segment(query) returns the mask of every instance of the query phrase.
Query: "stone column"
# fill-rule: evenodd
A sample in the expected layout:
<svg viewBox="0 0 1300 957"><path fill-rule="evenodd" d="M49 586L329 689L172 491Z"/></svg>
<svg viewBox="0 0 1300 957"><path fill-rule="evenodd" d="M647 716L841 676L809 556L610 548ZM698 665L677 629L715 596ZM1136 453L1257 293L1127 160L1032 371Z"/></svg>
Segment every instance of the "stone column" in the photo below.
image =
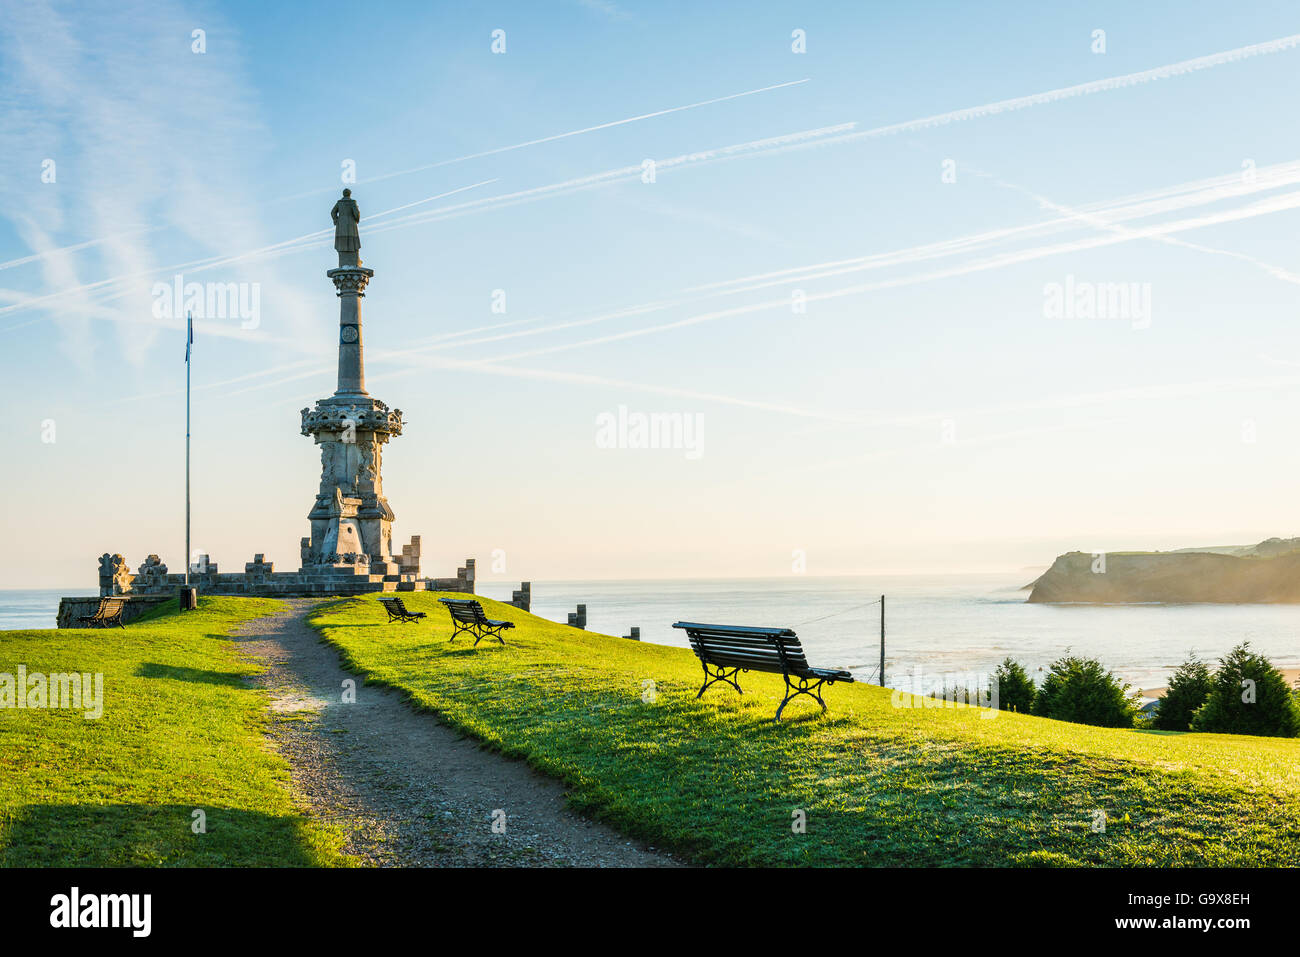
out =
<svg viewBox="0 0 1300 957"><path fill-rule="evenodd" d="M334 282L340 302L340 322L337 396L367 396L365 388L361 313L360 299L364 297L366 285L375 272L371 268L356 266L343 266L327 271L327 276Z"/></svg>

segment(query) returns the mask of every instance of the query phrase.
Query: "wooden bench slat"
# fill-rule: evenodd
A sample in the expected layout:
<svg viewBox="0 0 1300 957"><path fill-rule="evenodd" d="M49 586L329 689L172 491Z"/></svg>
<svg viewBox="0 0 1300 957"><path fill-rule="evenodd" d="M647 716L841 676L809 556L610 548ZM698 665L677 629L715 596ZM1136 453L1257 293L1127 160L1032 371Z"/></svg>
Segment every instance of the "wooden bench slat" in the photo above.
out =
<svg viewBox="0 0 1300 957"><path fill-rule="evenodd" d="M780 636L796 637L796 633L789 628L779 628L748 626L734 626L685 622L678 622L673 625L674 628L680 628L699 633L715 632L722 635L734 636L753 635Z"/></svg>
<svg viewBox="0 0 1300 957"><path fill-rule="evenodd" d="M777 661L782 660L782 651L770 646L725 645L705 643L693 641L691 646L698 652L709 654L739 654L757 657L769 658Z"/></svg>
<svg viewBox="0 0 1300 957"><path fill-rule="evenodd" d="M690 632L691 636L700 641L730 644L738 644L765 647L799 647L800 643L797 637L777 635L770 636L730 635L724 633L708 632Z"/></svg>
<svg viewBox="0 0 1300 957"><path fill-rule="evenodd" d="M703 642L692 639L692 646L695 650L710 654L744 654L770 658L774 660L802 660L804 656L802 649L797 646L784 646L780 648L772 645L761 644L724 643L708 641Z"/></svg>
<svg viewBox="0 0 1300 957"><path fill-rule="evenodd" d="M790 660L805 660L803 653L787 649L780 650L772 648L760 648L737 646L725 646L701 644L692 644L692 648L699 654L716 655L726 655L731 654L770 659L775 661Z"/></svg>

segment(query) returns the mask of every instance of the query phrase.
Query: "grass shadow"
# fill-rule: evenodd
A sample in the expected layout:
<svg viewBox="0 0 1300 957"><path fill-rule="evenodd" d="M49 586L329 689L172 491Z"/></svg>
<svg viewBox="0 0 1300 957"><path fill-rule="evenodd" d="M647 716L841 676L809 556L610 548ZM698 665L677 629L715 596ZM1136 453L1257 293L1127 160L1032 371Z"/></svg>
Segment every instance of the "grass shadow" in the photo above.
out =
<svg viewBox="0 0 1300 957"><path fill-rule="evenodd" d="M197 805L55 805L43 804L20 807L9 820L0 821L0 867L309 866L319 866L321 861L313 852L303 819L245 810ZM203 811L205 833L194 833L195 811Z"/></svg>
<svg viewBox="0 0 1300 957"><path fill-rule="evenodd" d="M246 687L244 674L239 672L223 672L148 662L143 664L137 669L136 676L144 678L167 679L199 683L203 683L241 688Z"/></svg>

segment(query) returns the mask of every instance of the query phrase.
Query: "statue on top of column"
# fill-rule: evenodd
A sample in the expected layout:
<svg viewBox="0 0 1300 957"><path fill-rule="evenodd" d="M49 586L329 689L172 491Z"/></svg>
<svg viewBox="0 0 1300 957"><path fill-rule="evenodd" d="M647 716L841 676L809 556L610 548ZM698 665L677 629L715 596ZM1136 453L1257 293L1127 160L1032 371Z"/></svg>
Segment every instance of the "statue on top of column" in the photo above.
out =
<svg viewBox="0 0 1300 957"><path fill-rule="evenodd" d="M331 210L331 218L335 225L334 249L339 253L339 266L360 266L359 252L360 244L358 225L359 221L359 211L356 201L351 198L351 190L344 188L342 197Z"/></svg>

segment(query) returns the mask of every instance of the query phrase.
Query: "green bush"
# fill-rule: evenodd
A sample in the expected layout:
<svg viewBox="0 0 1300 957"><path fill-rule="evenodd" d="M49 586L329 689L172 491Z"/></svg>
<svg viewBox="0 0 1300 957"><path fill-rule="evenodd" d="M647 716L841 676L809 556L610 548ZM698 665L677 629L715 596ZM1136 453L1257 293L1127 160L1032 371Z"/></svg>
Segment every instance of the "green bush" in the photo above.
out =
<svg viewBox="0 0 1300 957"><path fill-rule="evenodd" d="M1095 659L1073 656L1066 654L1053 663L1033 702L1033 713L1042 717L1106 727L1133 728L1139 712L1135 695L1130 695L1128 685L1121 683Z"/></svg>
<svg viewBox="0 0 1300 957"><path fill-rule="evenodd" d="M1019 663L1008 657L997 668L994 675L994 686L997 690L997 707L1001 710L1014 711L1022 713L1031 713L1036 691L1035 685L1025 670Z"/></svg>
<svg viewBox="0 0 1300 957"><path fill-rule="evenodd" d="M1214 685L1214 679L1207 664L1193 656L1179 666L1171 678L1151 723L1155 729L1171 731L1190 731L1193 716L1209 697Z"/></svg>
<svg viewBox="0 0 1300 957"><path fill-rule="evenodd" d="M964 685L959 684L949 689L946 685L939 689L932 690L929 695L932 700L949 701L959 704L983 707L990 707L987 690L979 688L970 688Z"/></svg>
<svg viewBox="0 0 1300 957"><path fill-rule="evenodd" d="M1283 676L1265 656L1251 652L1247 642L1236 647L1220 660L1211 691L1205 703L1194 715L1191 725L1193 731L1284 737L1295 737L1300 731L1300 718L1295 699Z"/></svg>

